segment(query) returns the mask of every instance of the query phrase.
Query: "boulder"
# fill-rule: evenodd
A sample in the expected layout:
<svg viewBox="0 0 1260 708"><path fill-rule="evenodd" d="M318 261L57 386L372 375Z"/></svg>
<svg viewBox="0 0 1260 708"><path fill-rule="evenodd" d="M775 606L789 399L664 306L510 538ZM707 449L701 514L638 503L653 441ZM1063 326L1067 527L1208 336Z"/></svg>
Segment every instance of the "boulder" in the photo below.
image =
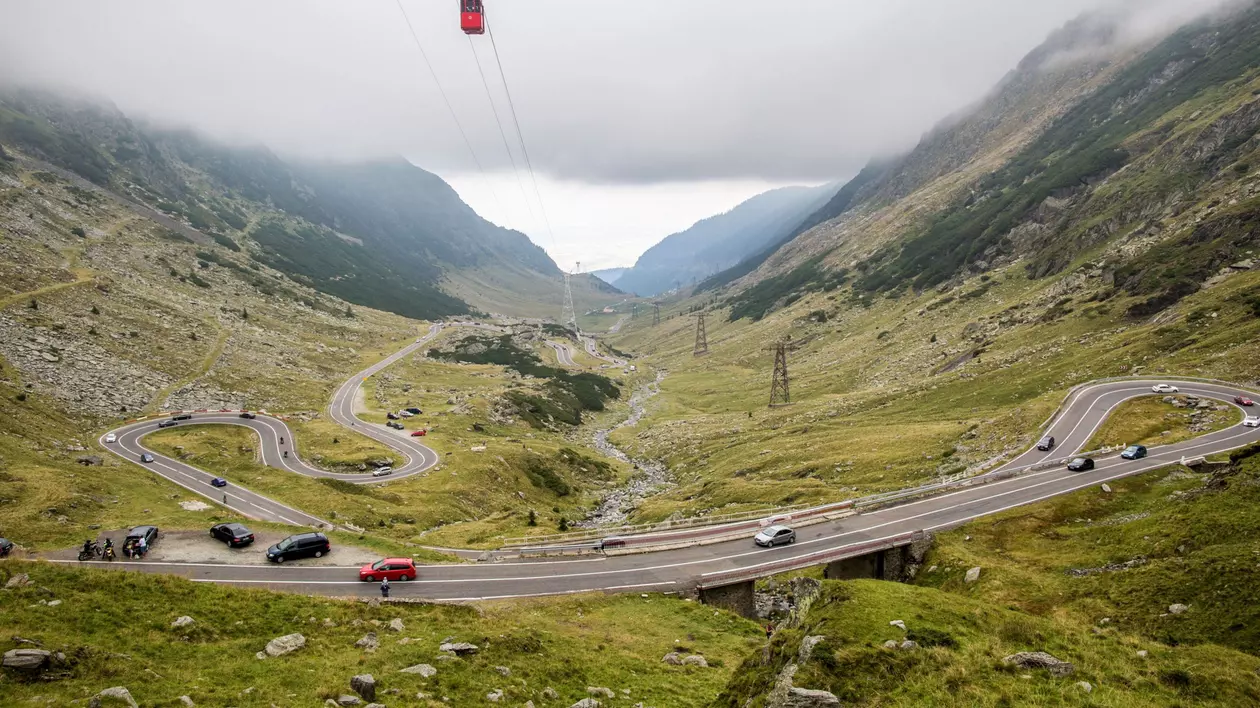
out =
<svg viewBox="0 0 1260 708"><path fill-rule="evenodd" d="M662 659L662 663L673 665L681 665L681 655L677 652L669 652Z"/></svg>
<svg viewBox="0 0 1260 708"><path fill-rule="evenodd" d="M509 667L503 666L496 666L494 670L502 676L507 677L511 675L511 671Z"/></svg>
<svg viewBox="0 0 1260 708"><path fill-rule="evenodd" d="M88 702L88 708L105 708L109 706L125 706L128 708L140 708L126 687L117 686L104 689L93 697Z"/></svg>
<svg viewBox="0 0 1260 708"><path fill-rule="evenodd" d="M369 632L357 641L356 640L355 646L369 652L374 651L378 648L379 644L378 638L376 632Z"/></svg>
<svg viewBox="0 0 1260 708"><path fill-rule="evenodd" d="M7 589L19 588L29 584L29 575L25 573L18 573L9 578L4 587Z"/></svg>
<svg viewBox="0 0 1260 708"><path fill-rule="evenodd" d="M1020 652L1003 658L1003 663L1017 665L1023 668L1033 669L1042 668L1047 669L1052 675L1061 677L1072 674L1075 669L1073 664L1061 660L1045 652L1039 651L1035 652Z"/></svg>
<svg viewBox="0 0 1260 708"><path fill-rule="evenodd" d="M4 668L19 671L42 671L50 665L52 660L51 652L41 649L14 649L5 652L1 663Z"/></svg>
<svg viewBox="0 0 1260 708"><path fill-rule="evenodd" d="M703 656L697 655L687 655L682 660L682 665L691 665L703 667L708 667L707 661Z"/></svg>
<svg viewBox="0 0 1260 708"><path fill-rule="evenodd" d="M440 645L439 650L445 652L449 652L459 656L464 656L474 654L479 650L479 646L465 642L458 642L452 643L448 642Z"/></svg>
<svg viewBox="0 0 1260 708"><path fill-rule="evenodd" d="M598 708L602 705L601 702L593 698L584 698L570 706L570 708Z"/></svg>
<svg viewBox="0 0 1260 708"><path fill-rule="evenodd" d="M898 646L898 642L895 640L886 640L882 646L887 649L896 649Z"/></svg>
<svg viewBox="0 0 1260 708"><path fill-rule="evenodd" d="M504 694L503 689L496 689L496 690L486 694L486 699L491 702L499 702L503 698Z"/></svg>
<svg viewBox="0 0 1260 708"><path fill-rule="evenodd" d="M1093 688L1092 684L1088 682L1084 681L1080 681L1074 685L1081 690L1086 693L1091 693Z"/></svg>
<svg viewBox="0 0 1260 708"><path fill-rule="evenodd" d="M554 700L558 698L558 693L551 687L546 687L541 694L544 699L550 700Z"/></svg>
<svg viewBox="0 0 1260 708"><path fill-rule="evenodd" d="M103 460L101 457L93 455L79 456L76 461L80 464L86 466L98 466L102 464Z"/></svg>
<svg viewBox="0 0 1260 708"><path fill-rule="evenodd" d="M588 686L585 691L591 696L597 696L609 698L614 698L616 694L612 689L605 687L594 687Z"/></svg>
<svg viewBox="0 0 1260 708"><path fill-rule="evenodd" d="M264 650L265 655L271 657L279 657L305 647L306 639L301 633L293 633L279 637L268 642Z"/></svg>
<svg viewBox="0 0 1260 708"><path fill-rule="evenodd" d="M189 616L180 616L173 621L171 625L172 628L182 628L190 626L194 624L195 620Z"/></svg>
<svg viewBox="0 0 1260 708"><path fill-rule="evenodd" d="M973 567L966 572L965 577L965 583L973 583L979 580L981 571L981 567Z"/></svg>
<svg viewBox="0 0 1260 708"><path fill-rule="evenodd" d="M783 702L779 703L779 708L817 708L840 705L838 698L830 692L823 690L807 689L793 686L787 693Z"/></svg>
<svg viewBox="0 0 1260 708"><path fill-rule="evenodd" d="M422 663L399 670L403 673L417 674L424 678L428 678L434 676L437 672L436 668L431 665Z"/></svg>
<svg viewBox="0 0 1260 708"><path fill-rule="evenodd" d="M896 627L902 630L902 631L906 631L906 626L903 620L894 620L889 622L889 625Z"/></svg>
<svg viewBox="0 0 1260 708"><path fill-rule="evenodd" d="M186 708L195 708L195 703L190 697L186 695L182 695L178 699L182 705Z"/></svg>
<svg viewBox="0 0 1260 708"><path fill-rule="evenodd" d="M373 702L366 705L364 708L388 708L383 704Z"/></svg>
<svg viewBox="0 0 1260 708"><path fill-rule="evenodd" d="M336 705L344 707L357 706L362 704L360 697L352 695L340 695L335 701Z"/></svg>
<svg viewBox="0 0 1260 708"><path fill-rule="evenodd" d="M404 631L405 627L403 621L399 618L394 618L389 621L388 627L391 631L400 632Z"/></svg>
<svg viewBox="0 0 1260 708"><path fill-rule="evenodd" d="M899 649L906 650L913 649L918 647L917 643L911 640L906 640L901 642L898 646Z"/></svg>
<svg viewBox="0 0 1260 708"><path fill-rule="evenodd" d="M1185 613L1189 609L1188 605L1183 604L1179 603L1174 603L1168 607L1168 613L1175 615Z"/></svg>
<svg viewBox="0 0 1260 708"><path fill-rule="evenodd" d="M1105 493L1112 493L1112 488L1108 485L1110 484L1103 483L1101 486L1101 490Z"/></svg>
<svg viewBox="0 0 1260 708"><path fill-rule="evenodd" d="M376 696L376 682L374 678L371 674L354 675L350 681L350 687L363 698L369 701L373 701Z"/></svg>

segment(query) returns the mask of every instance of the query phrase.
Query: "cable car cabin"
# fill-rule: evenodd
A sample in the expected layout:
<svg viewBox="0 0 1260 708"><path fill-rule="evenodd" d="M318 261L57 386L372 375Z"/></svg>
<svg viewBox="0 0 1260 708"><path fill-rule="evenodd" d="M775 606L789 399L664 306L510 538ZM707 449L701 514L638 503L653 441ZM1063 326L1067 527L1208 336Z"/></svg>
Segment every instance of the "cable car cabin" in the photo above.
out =
<svg viewBox="0 0 1260 708"><path fill-rule="evenodd" d="M480 35L485 33L484 12L482 0L460 0L461 16L461 28L463 32L469 35Z"/></svg>

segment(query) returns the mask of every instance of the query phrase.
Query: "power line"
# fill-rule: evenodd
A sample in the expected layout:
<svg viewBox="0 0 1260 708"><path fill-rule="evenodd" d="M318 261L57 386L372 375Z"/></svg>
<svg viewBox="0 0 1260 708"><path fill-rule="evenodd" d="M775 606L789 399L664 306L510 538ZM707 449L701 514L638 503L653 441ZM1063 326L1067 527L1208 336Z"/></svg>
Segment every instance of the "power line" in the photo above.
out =
<svg viewBox="0 0 1260 708"><path fill-rule="evenodd" d="M532 222L535 217L523 184L521 180L517 166L493 98L471 35L466 35L480 76L499 131L506 151L513 169L514 174Z"/></svg>
<svg viewBox="0 0 1260 708"><path fill-rule="evenodd" d="M415 45L423 59L455 124L479 171L498 207L501 214L506 216L507 212L504 208L487 176L483 167L445 91L417 35L401 0L396 0L397 6L403 16L407 27Z"/></svg>
<svg viewBox="0 0 1260 708"><path fill-rule="evenodd" d="M490 39L496 62L504 88L515 128L527 166L531 180L549 236L554 247L554 236L532 165L511 95L509 86L502 65L492 29L487 18L486 27L487 33Z"/></svg>

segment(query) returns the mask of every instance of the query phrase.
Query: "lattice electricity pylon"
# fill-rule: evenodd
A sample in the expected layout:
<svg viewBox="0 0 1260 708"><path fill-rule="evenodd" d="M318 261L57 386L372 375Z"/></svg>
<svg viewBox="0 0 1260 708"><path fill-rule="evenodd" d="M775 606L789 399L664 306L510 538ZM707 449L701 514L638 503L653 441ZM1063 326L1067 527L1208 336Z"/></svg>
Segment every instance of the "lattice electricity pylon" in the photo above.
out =
<svg viewBox="0 0 1260 708"><path fill-rule="evenodd" d="M765 349L774 352L775 356L774 369L772 377L769 407L785 406L791 404L789 378L787 363L787 352L796 349L798 345L792 343L789 336Z"/></svg>
<svg viewBox="0 0 1260 708"><path fill-rule="evenodd" d="M659 325L661 321L660 316L660 302L653 302L653 326Z"/></svg>
<svg viewBox="0 0 1260 708"><path fill-rule="evenodd" d="M693 356L702 356L708 353L707 337L704 312L700 312L695 315L697 320L697 326L695 343L693 351Z"/></svg>
<svg viewBox="0 0 1260 708"><path fill-rule="evenodd" d="M563 324L573 329L575 332L578 331L575 311L571 289L570 280L570 274L566 272L564 275L564 283L565 289L562 316ZM580 262L576 264L575 271L580 269Z"/></svg>

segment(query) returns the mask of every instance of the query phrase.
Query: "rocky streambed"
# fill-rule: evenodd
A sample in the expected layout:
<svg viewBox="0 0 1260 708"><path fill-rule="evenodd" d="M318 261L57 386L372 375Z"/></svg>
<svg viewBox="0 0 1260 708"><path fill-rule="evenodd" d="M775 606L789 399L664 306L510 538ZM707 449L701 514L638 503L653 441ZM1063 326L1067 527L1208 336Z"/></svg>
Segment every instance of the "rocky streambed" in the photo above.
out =
<svg viewBox="0 0 1260 708"><path fill-rule="evenodd" d="M660 492L674 484L673 475L664 463L652 460L634 459L609 441L609 433L623 427L636 425L645 413L647 400L659 393L659 385L666 375L666 371L658 371L656 378L651 382L636 389L629 399L630 412L627 418L613 427L596 431L593 437L593 446L603 454L635 466L637 471L624 485L607 493L596 508L589 513L586 519L573 525L582 528L593 528L622 525L626 523L629 515L642 499Z"/></svg>

